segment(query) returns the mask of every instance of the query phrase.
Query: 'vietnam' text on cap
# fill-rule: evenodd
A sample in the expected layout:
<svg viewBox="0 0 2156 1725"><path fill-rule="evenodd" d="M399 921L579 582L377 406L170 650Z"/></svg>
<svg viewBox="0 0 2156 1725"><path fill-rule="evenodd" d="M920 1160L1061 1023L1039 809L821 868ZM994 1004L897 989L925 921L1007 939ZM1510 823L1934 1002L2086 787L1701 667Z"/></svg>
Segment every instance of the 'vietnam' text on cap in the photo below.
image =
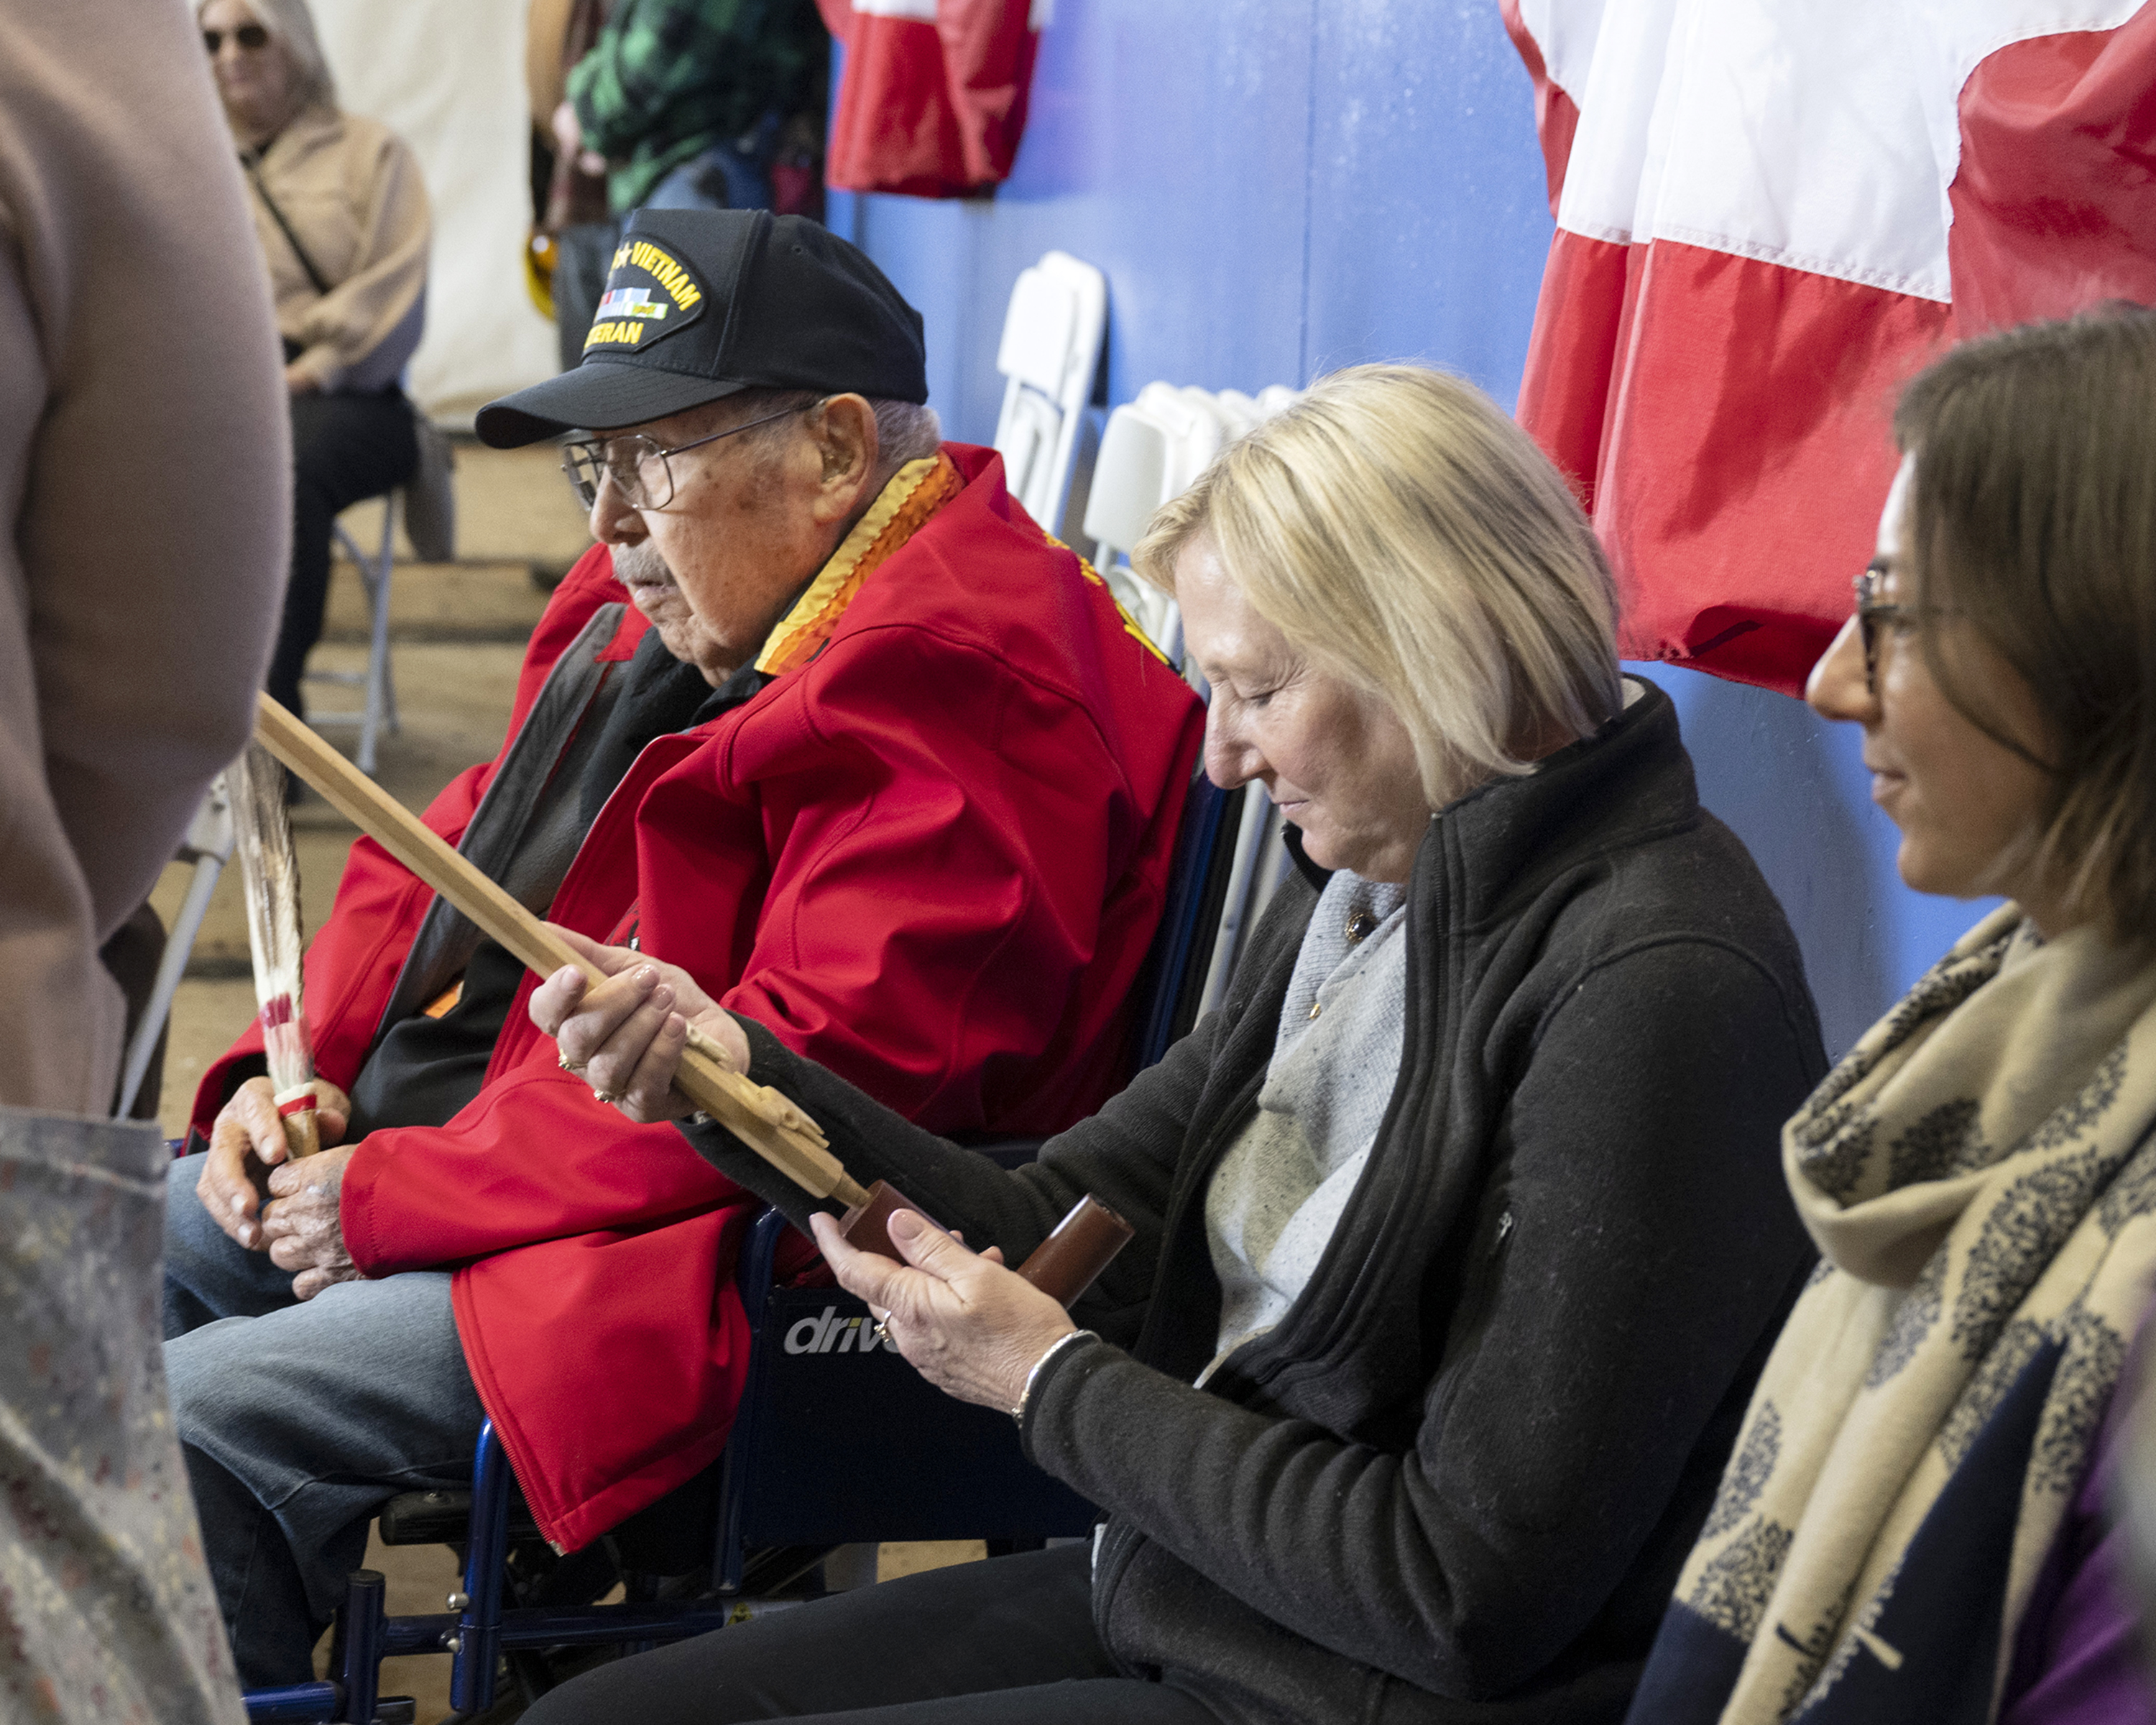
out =
<svg viewBox="0 0 2156 1725"><path fill-rule="evenodd" d="M862 252L817 223L798 217L741 211L645 210L634 213L613 255L605 290L576 368L485 406L475 417L477 435L492 447L511 448L577 429L608 431L649 422L755 387L926 403L927 393L921 318Z"/></svg>

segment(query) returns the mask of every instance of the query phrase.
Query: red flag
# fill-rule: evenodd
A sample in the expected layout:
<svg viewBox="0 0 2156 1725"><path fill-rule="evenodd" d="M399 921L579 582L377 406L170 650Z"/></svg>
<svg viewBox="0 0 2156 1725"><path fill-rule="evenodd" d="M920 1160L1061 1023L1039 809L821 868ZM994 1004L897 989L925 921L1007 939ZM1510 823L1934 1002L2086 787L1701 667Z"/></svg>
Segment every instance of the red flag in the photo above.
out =
<svg viewBox="0 0 2156 1725"><path fill-rule="evenodd" d="M1558 228L1541 290L1518 418L1578 486L1619 575L1627 655L1674 661L1792 693L1850 608L1850 580L1866 563L1894 462L1889 423L1898 387L1952 340L2121 297L2156 302L2156 8L2125 0L1500 0L1532 78Z"/></svg>
<svg viewBox="0 0 2156 1725"><path fill-rule="evenodd" d="M836 188L953 198L979 194L1008 177L1022 135L1039 33L1050 9L1049 0L818 0L825 23L846 54L827 155L826 182Z"/></svg>

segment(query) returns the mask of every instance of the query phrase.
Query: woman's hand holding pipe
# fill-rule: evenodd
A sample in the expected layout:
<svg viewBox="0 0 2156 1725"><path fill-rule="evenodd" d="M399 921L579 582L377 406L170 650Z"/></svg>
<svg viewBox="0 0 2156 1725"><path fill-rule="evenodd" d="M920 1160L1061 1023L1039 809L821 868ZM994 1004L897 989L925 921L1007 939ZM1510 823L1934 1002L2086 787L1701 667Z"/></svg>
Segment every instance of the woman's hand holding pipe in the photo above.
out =
<svg viewBox="0 0 2156 1725"><path fill-rule="evenodd" d="M557 926L552 931L608 977L596 986L567 966L547 978L531 995L529 1009L533 1024L556 1039L566 1065L616 1105L630 1120L647 1123L684 1117L696 1111L696 1106L671 1088L692 1023L716 1044L734 1070L745 1071L750 1060L747 1040L733 1018L709 997L685 971L627 948L607 947Z"/></svg>
<svg viewBox="0 0 2156 1725"><path fill-rule="evenodd" d="M819 1211L810 1218L817 1241L841 1286L867 1301L903 1356L938 1388L960 1399L1008 1412L1019 1404L1032 1368L1052 1343L1076 1327L1060 1304L1004 1266L998 1248L978 1255L913 1211L900 1209L891 1218L886 1231L906 1260L903 1263L848 1246L834 1217Z"/></svg>

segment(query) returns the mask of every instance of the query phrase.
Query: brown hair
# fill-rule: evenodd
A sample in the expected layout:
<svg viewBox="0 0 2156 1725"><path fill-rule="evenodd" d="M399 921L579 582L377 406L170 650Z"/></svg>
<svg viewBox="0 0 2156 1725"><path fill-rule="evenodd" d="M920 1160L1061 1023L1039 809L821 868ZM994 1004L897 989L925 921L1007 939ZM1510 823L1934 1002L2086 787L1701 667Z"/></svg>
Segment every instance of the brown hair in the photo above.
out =
<svg viewBox="0 0 2156 1725"><path fill-rule="evenodd" d="M2156 936L2156 312L2116 303L2067 321L2030 325L1963 345L1924 371L1905 391L1895 418L1897 442L1916 461L1904 521L1909 564L1921 602L1966 619L1978 639L2024 681L2042 722L2039 738L2017 736L1943 660L1938 630L1922 632L1927 663L1949 701L1981 730L2052 774L2053 793L2032 844L2031 866L2076 918L2097 922L2113 940L2139 942Z"/></svg>
<svg viewBox="0 0 2156 1725"><path fill-rule="evenodd" d="M1529 439L1486 395L1461 379L1423 366L1366 365L1335 372L1224 451L1190 490L1160 509L1132 557L1140 578L1171 591L1174 563L1186 546L1204 534L1252 606L1326 672L1383 699L1410 733L1428 803L1439 809L1491 777L1529 770L1513 750L1522 737L1589 735L1621 706L1610 575L1601 550L1569 487Z"/></svg>

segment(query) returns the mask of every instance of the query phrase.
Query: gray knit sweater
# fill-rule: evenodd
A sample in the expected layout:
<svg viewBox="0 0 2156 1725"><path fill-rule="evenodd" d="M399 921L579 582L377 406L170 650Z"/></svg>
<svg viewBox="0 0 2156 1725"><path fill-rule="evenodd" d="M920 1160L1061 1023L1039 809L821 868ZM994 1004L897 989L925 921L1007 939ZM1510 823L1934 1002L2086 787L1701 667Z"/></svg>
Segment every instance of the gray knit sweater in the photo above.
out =
<svg viewBox="0 0 2156 1725"><path fill-rule="evenodd" d="M1405 886L1368 881L1342 870L1326 885L1304 935L1282 1009L1275 1048L1255 1114L1213 1174L1205 1206L1209 1247L1222 1288L1222 1316L1216 1356L1196 1379L1201 1384L1234 1348L1270 1329L1302 1293L1363 1172L1398 1076L1405 1026Z"/></svg>

